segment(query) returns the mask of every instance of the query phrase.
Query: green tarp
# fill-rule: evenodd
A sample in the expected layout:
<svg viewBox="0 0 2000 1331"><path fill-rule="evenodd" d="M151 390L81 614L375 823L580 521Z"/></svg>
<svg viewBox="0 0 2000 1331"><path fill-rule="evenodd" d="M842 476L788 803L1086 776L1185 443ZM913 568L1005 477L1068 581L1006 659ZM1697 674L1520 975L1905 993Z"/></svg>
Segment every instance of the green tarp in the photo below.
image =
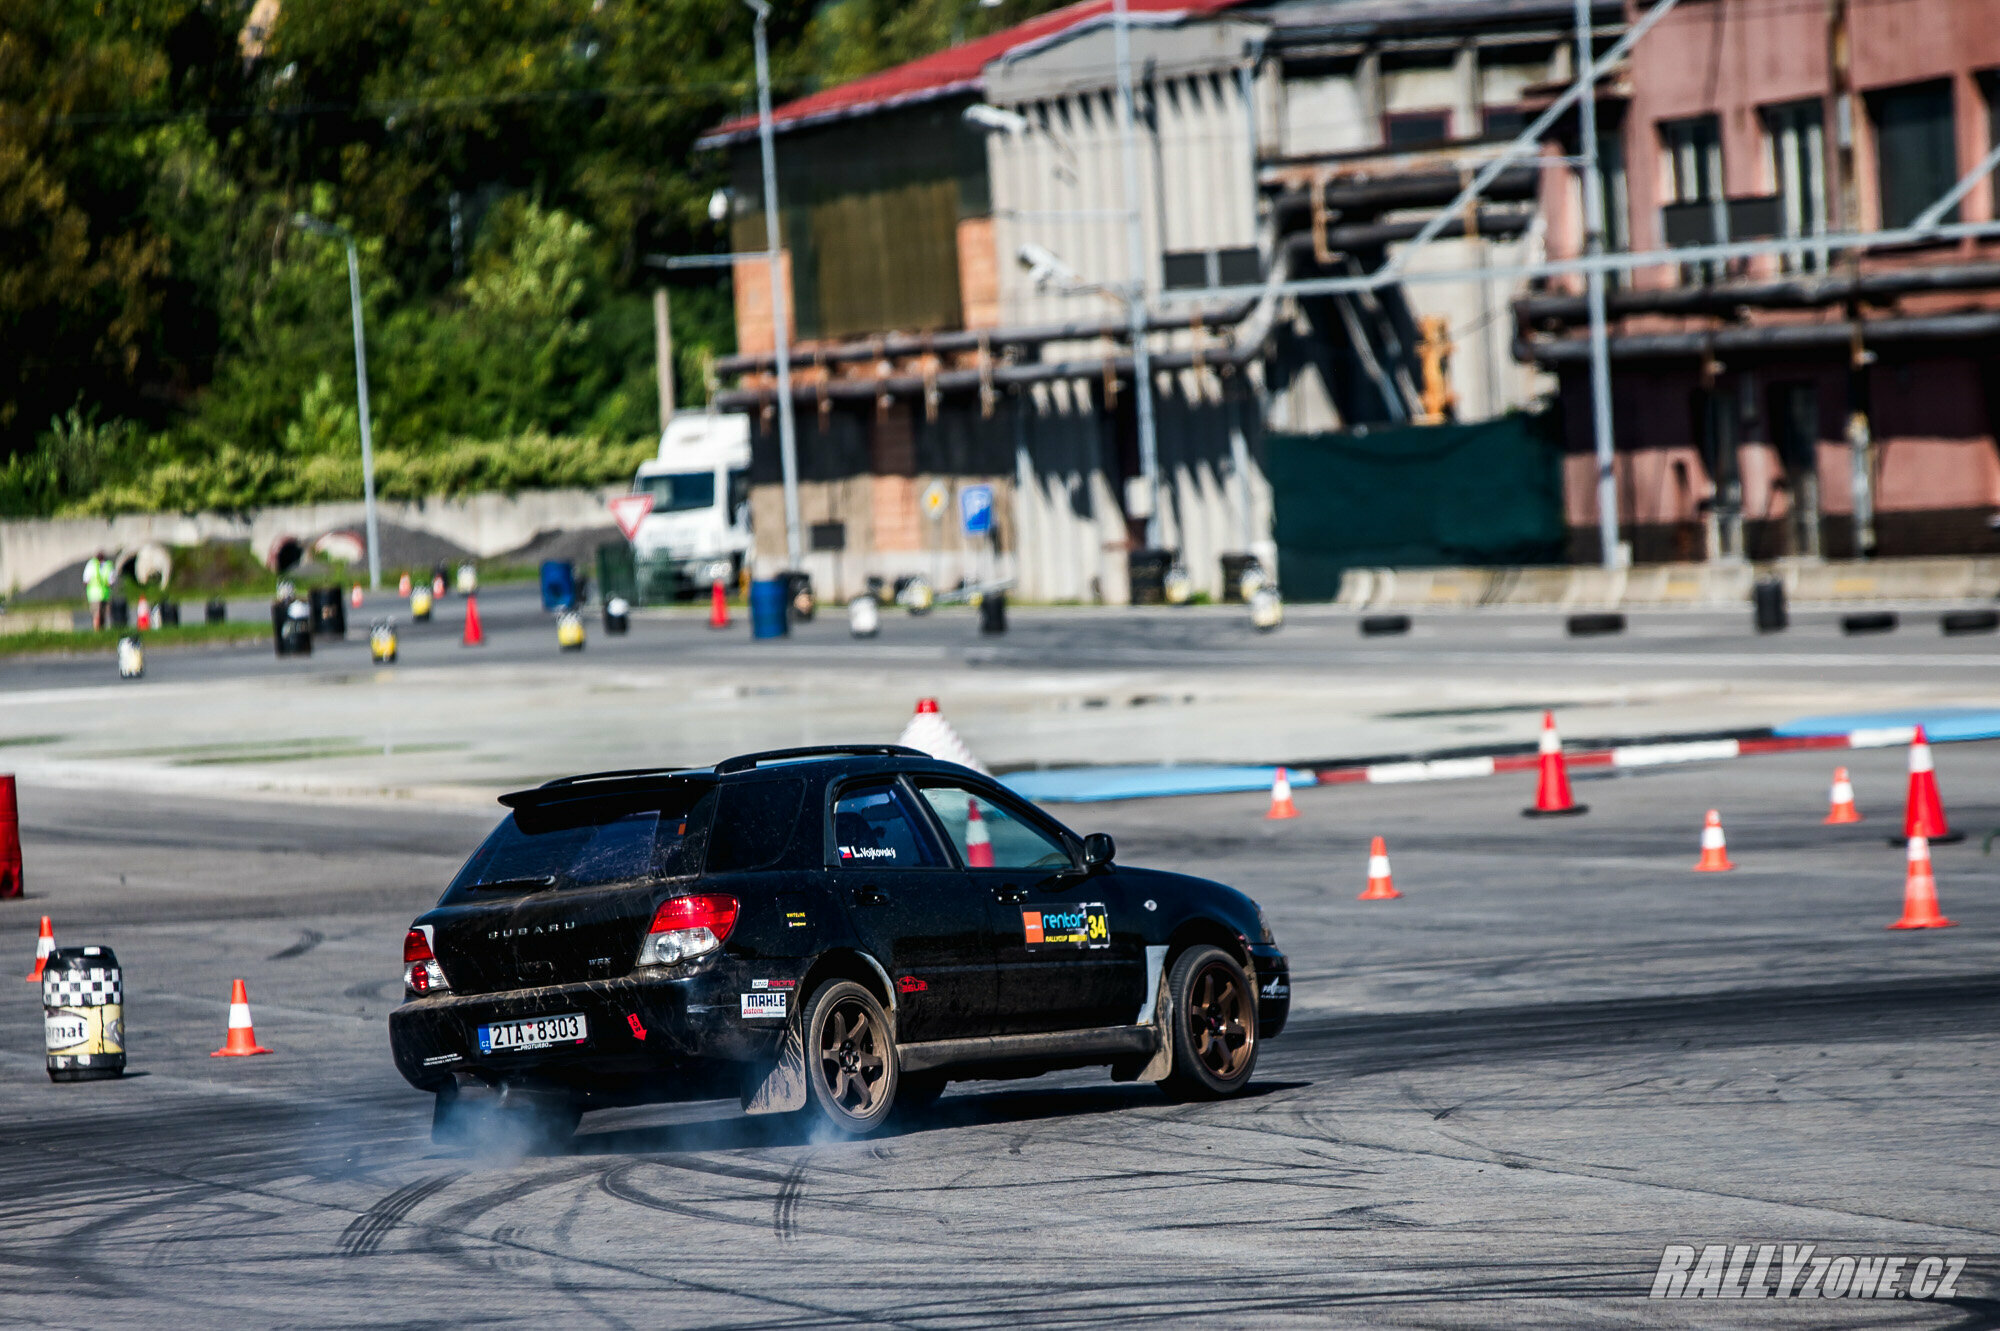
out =
<svg viewBox="0 0 2000 1331"><path fill-rule="evenodd" d="M1514 415L1476 424L1404 427L1327 434L1267 436L1267 466L1276 501L1275 520L1282 588L1289 600L1326 600L1337 595L1342 572L1349 567L1502 565L1561 562L1565 544L1559 427L1550 415Z"/></svg>

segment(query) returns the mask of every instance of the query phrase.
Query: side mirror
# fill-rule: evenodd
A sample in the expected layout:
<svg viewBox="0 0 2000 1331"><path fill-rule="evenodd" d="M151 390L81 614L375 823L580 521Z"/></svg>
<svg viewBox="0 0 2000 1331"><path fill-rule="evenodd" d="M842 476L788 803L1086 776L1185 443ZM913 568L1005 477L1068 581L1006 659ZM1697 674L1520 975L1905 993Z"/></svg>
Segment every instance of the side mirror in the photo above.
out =
<svg viewBox="0 0 2000 1331"><path fill-rule="evenodd" d="M1086 836L1083 843L1083 865L1089 871L1109 865L1115 856L1115 842L1109 834L1101 833L1094 833Z"/></svg>

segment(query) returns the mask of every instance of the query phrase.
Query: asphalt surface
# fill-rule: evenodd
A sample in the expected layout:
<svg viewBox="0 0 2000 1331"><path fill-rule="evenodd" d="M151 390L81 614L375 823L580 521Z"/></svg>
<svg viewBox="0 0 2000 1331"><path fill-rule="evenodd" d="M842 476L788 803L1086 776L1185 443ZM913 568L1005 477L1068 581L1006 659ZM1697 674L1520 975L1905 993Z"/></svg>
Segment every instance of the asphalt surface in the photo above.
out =
<svg viewBox="0 0 2000 1331"><path fill-rule="evenodd" d="M1828 757L1793 755L1577 781L1585 818L1527 821L1525 780L1299 791L1300 820L1265 822L1262 796L1203 797L1066 810L1073 827L1115 833L1121 858L1223 877L1259 897L1294 965L1294 1026L1264 1049L1252 1095L1225 1104L1176 1106L1093 1073L955 1086L924 1124L858 1144L803 1140L721 1103L589 1115L572 1150L517 1159L440 1149L428 1142L428 1105L389 1066L384 1017L399 999L398 938L490 823L488 812L375 805L291 805L26 788L22 808L31 898L0 904L7 963L25 970L38 915L54 915L59 943L110 943L124 962L133 1077L58 1087L42 1076L36 991L16 981L0 1031L0 1306L8 1319L53 1326L254 1325L1090 1326L1151 1318L1204 1325L1987 1326L2000 1321L2000 1237L1993 1207L2000 905L1980 837L2000 823L2000 744L1939 750L1946 805L1971 839L1937 850L1941 902L1958 929L1897 934L1903 860L1884 841L1900 805L1901 753L1847 754L1868 824L1823 828ZM1971 1260L1951 1302L1658 1303L1645 1298L1664 1244L1803 1242L1846 1253L1958 1254ZM216 1060L233 977L245 978L267 1058ZM1692 874L1702 810L1722 809L1736 873ZM1401 901L1357 903L1371 834L1387 836Z"/></svg>

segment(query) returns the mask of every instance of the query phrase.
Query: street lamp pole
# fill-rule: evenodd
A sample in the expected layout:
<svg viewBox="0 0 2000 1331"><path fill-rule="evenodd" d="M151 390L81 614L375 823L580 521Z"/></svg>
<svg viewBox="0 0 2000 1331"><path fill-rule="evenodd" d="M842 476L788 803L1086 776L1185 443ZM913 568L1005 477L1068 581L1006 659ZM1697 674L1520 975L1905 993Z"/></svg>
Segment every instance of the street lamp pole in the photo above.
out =
<svg viewBox="0 0 2000 1331"><path fill-rule="evenodd" d="M350 284L351 313L354 341L364 498L365 531L370 590L379 590L381 585L378 524L375 496L368 378L366 363L364 323L356 241L346 228L300 213L294 217L294 224L312 233L334 237L344 241Z"/></svg>
<svg viewBox="0 0 2000 1331"><path fill-rule="evenodd" d="M1127 0L1114 0L1114 29L1127 223L1129 294L1127 302L1135 382L1140 470L1146 492L1146 514L1143 527L1145 545L1149 550L1156 545L1159 498L1157 449L1149 349L1147 345L1146 265L1140 205L1140 173L1135 131L1134 94L1130 54L1130 27Z"/></svg>
<svg viewBox="0 0 2000 1331"><path fill-rule="evenodd" d="M743 0L755 15L754 33L769 291L773 325L781 458L789 569L799 570L803 561L796 438L791 386L787 290L781 274L781 243L766 30L770 7L766 0Z"/></svg>

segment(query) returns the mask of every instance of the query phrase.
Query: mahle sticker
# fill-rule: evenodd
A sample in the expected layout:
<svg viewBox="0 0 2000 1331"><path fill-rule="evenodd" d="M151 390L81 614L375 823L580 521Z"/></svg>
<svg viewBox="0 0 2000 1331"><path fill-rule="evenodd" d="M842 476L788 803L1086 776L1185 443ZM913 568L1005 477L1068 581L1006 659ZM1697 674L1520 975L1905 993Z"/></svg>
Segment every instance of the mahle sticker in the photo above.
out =
<svg viewBox="0 0 2000 1331"><path fill-rule="evenodd" d="M783 990L768 990L740 994L741 1009L740 1014L743 1019L770 1018L784 1018L787 1013L788 992Z"/></svg>
<svg viewBox="0 0 2000 1331"><path fill-rule="evenodd" d="M1104 948L1110 945L1107 910L1102 903L1085 903L1022 912L1025 945L1030 950L1041 948Z"/></svg>

